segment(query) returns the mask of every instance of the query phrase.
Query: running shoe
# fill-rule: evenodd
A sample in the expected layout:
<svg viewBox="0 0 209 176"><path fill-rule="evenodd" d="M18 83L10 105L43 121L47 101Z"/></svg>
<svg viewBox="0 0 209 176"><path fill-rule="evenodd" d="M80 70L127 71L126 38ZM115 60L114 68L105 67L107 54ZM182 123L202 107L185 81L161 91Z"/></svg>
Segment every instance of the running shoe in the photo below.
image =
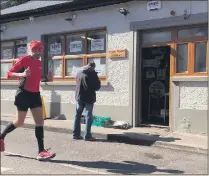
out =
<svg viewBox="0 0 209 176"><path fill-rule="evenodd" d="M37 160L41 161L53 158L57 155L54 153L49 152L50 149L47 149L39 153L38 157L37 155Z"/></svg>

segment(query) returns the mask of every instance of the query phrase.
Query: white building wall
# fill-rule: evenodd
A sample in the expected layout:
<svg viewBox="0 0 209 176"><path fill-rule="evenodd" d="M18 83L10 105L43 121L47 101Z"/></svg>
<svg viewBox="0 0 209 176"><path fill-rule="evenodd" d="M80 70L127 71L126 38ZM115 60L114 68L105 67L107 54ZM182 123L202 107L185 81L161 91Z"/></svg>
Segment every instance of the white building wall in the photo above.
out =
<svg viewBox="0 0 209 176"><path fill-rule="evenodd" d="M208 108L208 93L207 82L198 82L200 83L192 82L184 82L180 84L180 109L184 109L199 110L207 110Z"/></svg>
<svg viewBox="0 0 209 176"><path fill-rule="evenodd" d="M193 14L207 12L207 1L162 1L162 7L160 10L152 11L147 11L146 5L146 1L143 2L135 1L129 3L93 9L86 11L82 11L76 12L77 18L72 22L68 22L63 19L69 17L70 13L66 13L36 18L34 22L27 20L19 21L6 24L8 29L3 33L1 33L1 39L13 39L19 37L27 37L28 43L32 40L40 40L42 34L55 33L60 32L94 28L106 26L107 28L107 44L108 50L126 48L129 56L133 51L133 34L130 30L130 22L135 21L142 21L152 19L168 17L170 16L170 11L172 10L176 12L176 16L182 15L185 9ZM129 106L132 94L129 88L130 81L129 74L132 70L129 67L129 61L131 57L124 59L116 59L112 60L107 57L107 82L111 85L107 86L103 86L102 90L97 93L97 105L122 106ZM51 102L51 90L54 90L57 94L61 96L61 102L74 104L74 89L67 86L49 86L42 89L42 94L45 98L45 101ZM1 85L1 100L13 100L14 98L16 86L8 89L8 86ZM185 88L181 87L181 95L183 103L187 102L187 106L191 108L203 108L206 106L189 106L188 103L193 103L185 100L185 90L190 92L195 88L190 86ZM118 8L123 7L128 9L130 13L125 17L118 12ZM204 94L199 94L198 99L203 99L205 98ZM202 86L201 91L205 92L208 87ZM199 89L197 88L196 92L198 93ZM203 104L205 104L204 100Z"/></svg>

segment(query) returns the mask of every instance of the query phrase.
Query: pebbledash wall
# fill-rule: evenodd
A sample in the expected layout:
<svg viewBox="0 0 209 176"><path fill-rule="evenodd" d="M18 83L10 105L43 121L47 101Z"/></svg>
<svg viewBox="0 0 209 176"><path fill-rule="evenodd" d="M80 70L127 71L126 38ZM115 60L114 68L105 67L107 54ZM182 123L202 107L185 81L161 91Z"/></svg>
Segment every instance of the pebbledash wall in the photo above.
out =
<svg viewBox="0 0 209 176"><path fill-rule="evenodd" d="M196 14L207 13L207 1L162 1L162 9L154 11L148 11L146 7L147 1L141 2L134 1L129 3L92 9L85 11L80 11L76 12L77 18L72 22L68 22L64 20L71 13L66 13L47 16L37 18L32 22L25 20L13 22L7 24L7 30L1 34L1 40L9 39L13 39L21 37L27 37L28 44L32 40L40 40L43 34L71 31L103 27L107 27L107 50L123 49L127 49L129 57L121 59L111 59L107 58L107 81L103 83L101 90L97 94L97 102L95 105L94 114L106 116L110 116L114 120L120 120L128 122L136 127L140 122L140 118L139 113L136 113L140 105L136 100L138 88L136 78L138 76L137 71L136 59L140 57L137 54L137 43L138 43L136 35L137 27L137 23L144 22L144 25L157 25L157 20L170 18L170 11L173 10L176 12L176 16L182 16L185 9L190 10L192 14ZM171 78L172 84L172 96L171 100L172 106L172 120L170 124L171 129L175 131L183 131L189 133L207 134L207 110L208 100L207 77L200 77L178 78ZM48 116L63 114L69 119L73 119L75 112L75 102L74 98L75 90L75 85L70 85L67 83L57 82L46 85L41 83L41 93L44 97L47 115ZM16 83L1 82L1 114L15 114L16 109L13 103L17 85ZM127 8L130 12L127 16L121 15L117 9L122 7ZM145 20L155 20L154 24L145 24L150 22ZM179 25L177 20L176 24Z"/></svg>

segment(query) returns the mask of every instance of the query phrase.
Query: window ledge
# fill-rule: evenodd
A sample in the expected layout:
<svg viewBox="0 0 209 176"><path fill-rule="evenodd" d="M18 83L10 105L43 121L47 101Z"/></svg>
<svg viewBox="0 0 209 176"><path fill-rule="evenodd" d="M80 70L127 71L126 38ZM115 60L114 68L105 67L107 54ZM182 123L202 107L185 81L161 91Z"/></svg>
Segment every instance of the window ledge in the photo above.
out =
<svg viewBox="0 0 209 176"><path fill-rule="evenodd" d="M72 85L70 86L75 86L76 84L76 82L69 82L65 81L67 82L61 81L55 81L53 82L41 82L41 84L39 85L44 86L68 86ZM1 79L1 86L8 86L6 85L13 86L17 86L19 84L18 81L2 81ZM107 86L108 84L108 82L106 81L101 81L101 86Z"/></svg>
<svg viewBox="0 0 209 176"><path fill-rule="evenodd" d="M173 76L175 77L171 77L171 81L175 82L179 81L178 82L190 81L205 82L206 81L207 83L208 79L208 76Z"/></svg>
<svg viewBox="0 0 209 176"><path fill-rule="evenodd" d="M6 85L13 86L17 86L18 85L18 81L7 81L1 80L1 87L3 85L4 86L8 86Z"/></svg>
<svg viewBox="0 0 209 176"><path fill-rule="evenodd" d="M41 82L41 86L71 86L69 85L75 86L76 84L76 82L75 81L71 82L66 82L68 81L64 82L66 81L56 81L52 82ZM106 81L101 81L101 86L107 86L108 84L108 82Z"/></svg>
<svg viewBox="0 0 209 176"><path fill-rule="evenodd" d="M69 82L65 81L67 82L63 81L55 81L51 82L41 82L41 84L39 85L44 86L65 86L72 85L76 85L76 83L74 82Z"/></svg>

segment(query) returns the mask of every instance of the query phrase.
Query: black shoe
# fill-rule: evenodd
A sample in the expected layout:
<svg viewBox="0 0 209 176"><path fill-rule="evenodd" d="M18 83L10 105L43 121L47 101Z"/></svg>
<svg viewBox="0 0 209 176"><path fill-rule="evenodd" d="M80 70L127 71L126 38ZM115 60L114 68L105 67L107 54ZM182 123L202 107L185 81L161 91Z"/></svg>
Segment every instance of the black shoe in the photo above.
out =
<svg viewBox="0 0 209 176"><path fill-rule="evenodd" d="M96 141L96 138L92 137L88 137L90 138L85 138L85 141Z"/></svg>
<svg viewBox="0 0 209 176"><path fill-rule="evenodd" d="M81 136L73 136L73 139L78 140L82 140L84 138Z"/></svg>

